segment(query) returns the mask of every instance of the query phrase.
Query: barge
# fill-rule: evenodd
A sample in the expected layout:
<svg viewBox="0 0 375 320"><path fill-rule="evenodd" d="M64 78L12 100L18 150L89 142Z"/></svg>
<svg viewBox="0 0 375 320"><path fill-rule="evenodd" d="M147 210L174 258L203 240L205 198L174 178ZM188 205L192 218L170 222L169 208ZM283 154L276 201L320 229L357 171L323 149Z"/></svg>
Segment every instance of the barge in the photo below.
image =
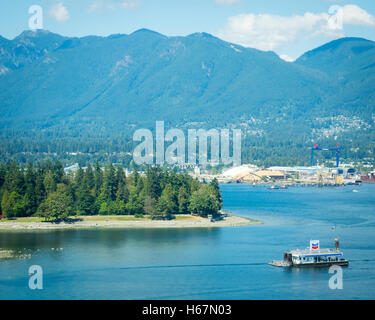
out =
<svg viewBox="0 0 375 320"><path fill-rule="evenodd" d="M339 249L339 239L335 238L335 248L320 248L320 244L319 240L310 240L310 248L302 250L297 249L290 251L284 253L284 259L281 261L273 261L268 264L279 267L328 267L334 265L345 266L349 266L349 261L343 257L343 253Z"/></svg>

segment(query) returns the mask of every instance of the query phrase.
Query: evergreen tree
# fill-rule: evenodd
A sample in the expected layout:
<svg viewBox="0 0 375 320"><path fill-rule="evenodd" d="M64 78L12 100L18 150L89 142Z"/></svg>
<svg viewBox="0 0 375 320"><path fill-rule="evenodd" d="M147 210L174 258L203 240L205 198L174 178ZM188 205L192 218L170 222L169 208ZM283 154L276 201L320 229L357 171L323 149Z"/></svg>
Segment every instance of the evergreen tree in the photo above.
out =
<svg viewBox="0 0 375 320"><path fill-rule="evenodd" d="M51 171L49 170L46 174L43 181L44 187L48 195L56 191L56 184L53 178L53 175Z"/></svg>
<svg viewBox="0 0 375 320"><path fill-rule="evenodd" d="M122 200L117 200L114 202L112 202L112 214L120 215L124 215L128 213L127 212L126 202L125 202Z"/></svg>
<svg viewBox="0 0 375 320"><path fill-rule="evenodd" d="M74 176L74 180L75 188L79 188L82 184L84 179L85 174L84 171L80 165Z"/></svg>
<svg viewBox="0 0 375 320"><path fill-rule="evenodd" d="M138 184L139 177L139 175L138 171L134 170L136 171L133 171L132 175L133 185L137 186L136 185Z"/></svg>
<svg viewBox="0 0 375 320"><path fill-rule="evenodd" d="M30 216L35 213L38 205L37 201L36 190L36 178L35 173L33 167L31 163L28 163L25 176L25 191L24 198L25 210L25 214L26 216Z"/></svg>
<svg viewBox="0 0 375 320"><path fill-rule="evenodd" d="M18 166L16 162L12 162L7 164L7 171L5 175L4 187L9 192L16 191L19 195L23 195L24 191L24 178L23 169Z"/></svg>
<svg viewBox="0 0 375 320"><path fill-rule="evenodd" d="M44 185L44 175L42 167L38 163L37 169L35 175L35 188L36 206L38 206L46 197L46 191Z"/></svg>
<svg viewBox="0 0 375 320"><path fill-rule="evenodd" d="M167 184L162 193L157 203L157 209L161 216L166 219L170 219L172 216L178 212L178 208L177 197L175 192L171 184Z"/></svg>
<svg viewBox="0 0 375 320"><path fill-rule="evenodd" d="M103 201L104 202L101 202L99 210L99 214L102 215L108 215L109 213L109 207L107 202Z"/></svg>
<svg viewBox="0 0 375 320"><path fill-rule="evenodd" d="M117 188L116 181L115 170L111 162L106 168L105 170L104 177L104 181L102 189L102 193L107 202L116 200L116 196Z"/></svg>
<svg viewBox="0 0 375 320"><path fill-rule="evenodd" d="M126 203L128 202L129 198L129 191L127 186L125 182L123 181L124 182L120 183L116 194L116 201L122 201Z"/></svg>
<svg viewBox="0 0 375 320"><path fill-rule="evenodd" d="M188 212L188 194L185 187L183 186L179 188L178 197L178 204L179 208L178 212L181 214L187 214Z"/></svg>
<svg viewBox="0 0 375 320"><path fill-rule="evenodd" d="M220 206L219 210L220 209L221 209L223 204L223 200L221 194L219 184L217 179L215 178L211 181L210 185L213 191L213 193L217 200Z"/></svg>
<svg viewBox="0 0 375 320"><path fill-rule="evenodd" d="M117 185L116 200L116 204L117 210L119 214L125 214L126 212L126 203L128 202L129 198L129 191L126 184L126 179L123 167L119 166L116 173Z"/></svg>
<svg viewBox="0 0 375 320"><path fill-rule="evenodd" d="M84 179L82 183L76 190L75 195L76 195L75 200L76 213L79 215L92 215L95 211L94 205L95 199L93 195L92 196L86 179Z"/></svg>
<svg viewBox="0 0 375 320"><path fill-rule="evenodd" d="M98 161L97 161L95 165L94 180L94 186L95 192L94 192L96 197L98 197L101 192L103 183L103 173Z"/></svg>
<svg viewBox="0 0 375 320"><path fill-rule="evenodd" d="M6 169L4 165L2 164L0 164L0 188L2 188L5 181L6 171Z"/></svg>
<svg viewBox="0 0 375 320"><path fill-rule="evenodd" d="M5 191L3 195L1 204L2 208L2 212L8 219L13 218L19 216L21 216L25 209L22 197L15 191L10 192L6 191Z"/></svg>
<svg viewBox="0 0 375 320"><path fill-rule="evenodd" d="M64 174L64 169L62 164L60 161L56 161L52 166L52 168L53 178L56 184L62 183L63 182Z"/></svg>
<svg viewBox="0 0 375 320"><path fill-rule="evenodd" d="M144 212L143 208L143 204L135 187L134 189L134 186L130 192L129 200L127 204L126 205L127 212L131 215L139 214L143 214Z"/></svg>
<svg viewBox="0 0 375 320"><path fill-rule="evenodd" d="M136 185L136 190L140 196L145 196L144 180L140 177L139 176L138 181Z"/></svg>
<svg viewBox="0 0 375 320"><path fill-rule="evenodd" d="M121 165L119 165L116 170L116 185L118 189L119 185L124 184L125 184L125 179L126 181L124 169Z"/></svg>
<svg viewBox="0 0 375 320"><path fill-rule="evenodd" d="M84 179L86 183L89 190L94 190L95 186L95 179L93 169L91 165L89 164L86 169Z"/></svg>
<svg viewBox="0 0 375 320"><path fill-rule="evenodd" d="M147 195L156 200L160 197L162 191L161 186L161 178L160 169L157 167L148 167L146 172L147 190Z"/></svg>

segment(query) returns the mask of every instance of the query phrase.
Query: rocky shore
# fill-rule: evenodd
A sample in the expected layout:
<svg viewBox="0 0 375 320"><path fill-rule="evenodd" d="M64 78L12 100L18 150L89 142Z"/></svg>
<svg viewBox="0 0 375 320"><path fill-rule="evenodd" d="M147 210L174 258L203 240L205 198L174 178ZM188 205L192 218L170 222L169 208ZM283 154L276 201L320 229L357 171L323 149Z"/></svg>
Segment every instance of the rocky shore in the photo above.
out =
<svg viewBox="0 0 375 320"><path fill-rule="evenodd" d="M196 217L192 217L188 219L177 219L166 221L144 219L140 220L117 220L103 217L99 220L85 218L81 221L69 222L61 222L57 223L40 221L36 222L10 221L0 221L0 231L15 230L43 230L66 229L78 229L101 228L122 228L126 229L133 228L205 228L228 227L234 227L254 224L258 224L261 222L247 218L231 215L222 220L213 222L206 218Z"/></svg>

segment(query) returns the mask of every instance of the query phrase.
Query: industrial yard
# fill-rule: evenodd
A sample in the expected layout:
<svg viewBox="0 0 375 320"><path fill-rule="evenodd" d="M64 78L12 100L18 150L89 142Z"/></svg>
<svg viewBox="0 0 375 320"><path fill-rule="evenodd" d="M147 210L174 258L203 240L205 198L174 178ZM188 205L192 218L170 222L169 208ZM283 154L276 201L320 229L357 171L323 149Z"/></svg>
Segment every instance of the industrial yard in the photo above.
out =
<svg viewBox="0 0 375 320"><path fill-rule="evenodd" d="M211 180L215 178L221 183L246 183L256 185L268 185L272 184L293 185L305 185L334 186L360 184L363 182L375 183L375 170L366 175L360 173L350 166L346 166L331 168L320 166L303 167L299 166L293 167L283 167L275 166L267 168L258 167L250 164L240 166L230 168L219 174L213 174L206 170L202 170L196 167L192 175L200 180Z"/></svg>

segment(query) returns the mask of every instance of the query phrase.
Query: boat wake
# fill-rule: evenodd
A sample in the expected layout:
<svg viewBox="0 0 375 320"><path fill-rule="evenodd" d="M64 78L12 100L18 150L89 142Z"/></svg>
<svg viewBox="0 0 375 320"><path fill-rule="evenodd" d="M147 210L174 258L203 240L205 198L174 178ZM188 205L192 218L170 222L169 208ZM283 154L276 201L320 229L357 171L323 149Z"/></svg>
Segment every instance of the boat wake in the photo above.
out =
<svg viewBox="0 0 375 320"><path fill-rule="evenodd" d="M228 267L245 266L249 266L264 265L268 264L265 262L261 262L257 263L249 263L219 264L195 264L175 265L168 265L148 266L137 266L121 267L116 269L125 270L131 270L152 269L158 269L179 268L192 268L213 267Z"/></svg>

